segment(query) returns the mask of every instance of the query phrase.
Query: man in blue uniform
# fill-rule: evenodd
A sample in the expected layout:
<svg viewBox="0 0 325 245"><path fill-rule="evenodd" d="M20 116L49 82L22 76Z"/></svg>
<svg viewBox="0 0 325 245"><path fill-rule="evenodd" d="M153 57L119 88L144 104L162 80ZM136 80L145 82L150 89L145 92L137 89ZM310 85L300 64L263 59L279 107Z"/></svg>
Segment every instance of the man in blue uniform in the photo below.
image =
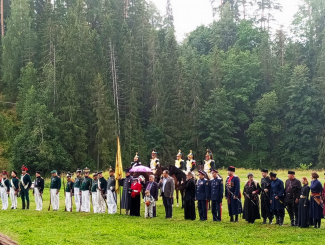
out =
<svg viewBox="0 0 325 245"><path fill-rule="evenodd" d="M29 199L29 190L32 184L31 178L29 174L27 173L28 169L28 168L23 165L21 169L22 171L22 173L20 181L20 194L22 201L22 209L25 209L25 199L27 202L27 209L29 209L30 200Z"/></svg>
<svg viewBox="0 0 325 245"><path fill-rule="evenodd" d="M212 205L212 209L213 221L221 221L222 206L223 190L223 182L222 178L218 175L218 171L213 169L211 172L212 172L212 176L213 178L210 182L211 195Z"/></svg>
<svg viewBox="0 0 325 245"><path fill-rule="evenodd" d="M272 182L271 181L270 197L271 209L273 213L276 217L276 224L280 225L281 226L283 225L284 215L285 214L284 209L284 186L283 181L277 178L277 174L273 172L270 172L270 178Z"/></svg>
<svg viewBox="0 0 325 245"><path fill-rule="evenodd" d="M207 174L203 171L199 170L199 179L197 183L196 196L197 197L195 197L198 202L198 207L200 219L200 221L204 221L207 220L207 206L208 202L210 199L210 191L209 180L208 180L203 177Z"/></svg>
<svg viewBox="0 0 325 245"><path fill-rule="evenodd" d="M234 175L235 169L235 167L231 166L228 169L228 175L225 186L225 197L227 200L229 214L230 218L230 222L238 222L238 215L242 213L242 208L240 188L240 180L238 176ZM235 216L235 221L234 218L234 214Z"/></svg>

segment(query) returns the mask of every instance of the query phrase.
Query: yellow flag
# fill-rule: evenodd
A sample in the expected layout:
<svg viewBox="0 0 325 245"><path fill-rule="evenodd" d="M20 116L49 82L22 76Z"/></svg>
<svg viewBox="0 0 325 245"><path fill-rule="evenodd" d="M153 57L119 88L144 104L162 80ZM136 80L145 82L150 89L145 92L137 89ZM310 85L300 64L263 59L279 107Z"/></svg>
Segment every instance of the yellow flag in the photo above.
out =
<svg viewBox="0 0 325 245"><path fill-rule="evenodd" d="M123 169L122 165L121 150L119 136L117 138L117 151L116 158L115 175L116 184L115 189L118 194L119 188L119 177L123 178Z"/></svg>

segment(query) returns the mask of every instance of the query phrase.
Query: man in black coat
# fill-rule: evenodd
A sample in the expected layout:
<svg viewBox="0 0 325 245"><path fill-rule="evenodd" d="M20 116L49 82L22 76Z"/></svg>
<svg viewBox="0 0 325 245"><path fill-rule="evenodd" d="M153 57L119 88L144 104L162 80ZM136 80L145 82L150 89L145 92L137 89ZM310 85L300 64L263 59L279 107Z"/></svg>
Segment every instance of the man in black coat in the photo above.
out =
<svg viewBox="0 0 325 245"><path fill-rule="evenodd" d="M153 181L155 180L155 176L154 175L150 175L149 177L149 181L147 181L144 185L144 189L145 191L148 190L150 191L150 195L156 200L154 201L158 201L158 186L157 182ZM156 217L156 203L154 203L153 208L153 217Z"/></svg>
<svg viewBox="0 0 325 245"><path fill-rule="evenodd" d="M133 181L133 179L131 175L130 174L129 169L125 169L125 173L126 177L122 179L119 176L119 185L124 187L123 188L121 203L121 209L125 209L125 214L128 215L130 214L131 200L131 192L129 192L129 190Z"/></svg>
<svg viewBox="0 0 325 245"><path fill-rule="evenodd" d="M195 200L195 193L196 191L195 182L193 178L193 174L190 172L188 172L187 175L187 179L185 183L184 182L185 186L184 205L184 216L186 220L191 219L189 220L194 220L196 219Z"/></svg>
<svg viewBox="0 0 325 245"><path fill-rule="evenodd" d="M261 182L261 193L260 197L261 201L261 214L263 218L263 224L266 224L267 222L267 217L269 220L269 224L272 224L273 216L273 214L270 208L271 204L270 203L270 194L271 184L271 180L268 176L268 170L266 169L262 169L261 171L262 175Z"/></svg>
<svg viewBox="0 0 325 245"><path fill-rule="evenodd" d="M289 214L291 222L291 226L298 226L298 206L302 185L301 187L301 182L295 178L295 172L293 171L288 171L288 179L286 180L285 187L285 205L287 206L287 210Z"/></svg>

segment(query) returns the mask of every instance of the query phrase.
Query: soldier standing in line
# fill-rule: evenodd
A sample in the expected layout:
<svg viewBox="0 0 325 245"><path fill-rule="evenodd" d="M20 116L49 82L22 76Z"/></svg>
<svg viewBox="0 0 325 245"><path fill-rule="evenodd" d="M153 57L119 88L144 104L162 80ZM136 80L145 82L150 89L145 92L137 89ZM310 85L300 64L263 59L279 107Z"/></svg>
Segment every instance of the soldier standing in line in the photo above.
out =
<svg viewBox="0 0 325 245"><path fill-rule="evenodd" d="M43 201L42 197L44 188L44 180L41 176L41 172L40 171L36 171L36 178L34 182L33 196L35 197L36 208L35 211L42 211L43 205Z"/></svg>

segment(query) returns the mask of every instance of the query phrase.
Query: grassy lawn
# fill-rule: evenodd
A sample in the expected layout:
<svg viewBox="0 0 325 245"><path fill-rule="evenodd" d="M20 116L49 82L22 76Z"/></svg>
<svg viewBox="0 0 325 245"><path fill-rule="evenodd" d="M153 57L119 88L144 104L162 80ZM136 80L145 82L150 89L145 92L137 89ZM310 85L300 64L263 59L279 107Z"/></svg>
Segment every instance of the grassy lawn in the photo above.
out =
<svg viewBox="0 0 325 245"><path fill-rule="evenodd" d="M212 215L210 210L207 222L184 220L183 210L175 205L173 211L173 219L167 221L164 217L164 208L160 197L157 206L158 217L154 219L147 219L143 218L144 204L140 205L142 217L129 217L118 214L112 215L106 214L78 213L74 212L70 213L64 212L63 188L60 195L60 212L47 211L49 203L49 192L47 188L44 193L43 212L34 211L35 205L31 191L31 210L12 210L0 211L0 232L9 236L20 244L120 244L216 244L244 244L248 243L257 244L274 244L278 243L287 244L323 244L325 221L323 220L322 229L311 228L303 229L289 226L288 214L286 214L284 226L280 227L275 225L262 225L261 220L257 220L255 224L248 224L242 219L237 223L230 223L225 198L223 202L223 222L211 222ZM254 172L256 180L260 181L260 172L255 170L249 170L239 169L236 174L241 178L242 188L248 172ZM310 171L296 171L297 179L305 176L310 179ZM285 181L287 177L287 171L278 171L279 178ZM220 174L225 178L227 173L223 169ZM323 184L323 172L319 172ZM18 203L21 208L20 199Z"/></svg>

